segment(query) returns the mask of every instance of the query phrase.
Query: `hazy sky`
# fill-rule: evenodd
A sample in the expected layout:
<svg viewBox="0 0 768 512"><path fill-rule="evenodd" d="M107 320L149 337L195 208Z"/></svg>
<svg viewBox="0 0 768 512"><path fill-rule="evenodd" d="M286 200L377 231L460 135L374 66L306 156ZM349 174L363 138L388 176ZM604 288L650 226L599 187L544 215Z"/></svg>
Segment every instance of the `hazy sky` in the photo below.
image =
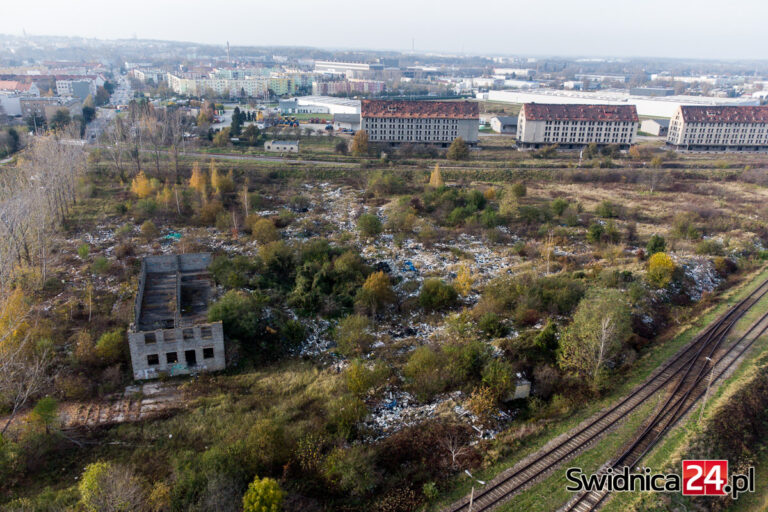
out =
<svg viewBox="0 0 768 512"><path fill-rule="evenodd" d="M262 1L258 0L116 0L36 0L3 2L0 33L21 34L23 28L30 34L86 36L111 39L133 37L223 44L228 39L232 45L303 45L321 47L410 50L412 36L417 51L436 51L448 53L548 55L645 56L707 58L768 58L768 36L765 26L768 15L768 0L583 0L515 1L399 0L340 2L317 0Z"/></svg>

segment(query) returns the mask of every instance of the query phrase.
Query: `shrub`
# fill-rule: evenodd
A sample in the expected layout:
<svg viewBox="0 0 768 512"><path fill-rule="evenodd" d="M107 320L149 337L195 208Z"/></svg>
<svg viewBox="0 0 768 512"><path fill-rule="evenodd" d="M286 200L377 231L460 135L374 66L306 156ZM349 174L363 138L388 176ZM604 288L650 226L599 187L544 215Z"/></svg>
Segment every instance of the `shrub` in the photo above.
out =
<svg viewBox="0 0 768 512"><path fill-rule="evenodd" d="M663 252L666 250L666 242L664 238L659 235L655 234L651 236L646 247L646 253L649 257L656 253Z"/></svg>
<svg viewBox="0 0 768 512"><path fill-rule="evenodd" d="M225 334L234 339L241 341L247 341L257 339L262 332L263 328L261 316L262 304L261 298L253 294L236 290L230 290L210 306L207 319L211 322L222 321Z"/></svg>
<svg viewBox="0 0 768 512"><path fill-rule="evenodd" d="M587 233L586 239L590 243L596 244L601 242L604 234L605 234L605 228L601 223L597 222L593 222L589 227Z"/></svg>
<svg viewBox="0 0 768 512"><path fill-rule="evenodd" d="M478 326L485 335L490 338L499 338L504 336L507 334L508 330L496 313L488 312L481 317L478 323Z"/></svg>
<svg viewBox="0 0 768 512"><path fill-rule="evenodd" d="M357 221L357 227L361 234L366 237L374 237L382 232L383 227L381 222L376 215L369 214L362 214Z"/></svg>
<svg viewBox="0 0 768 512"><path fill-rule="evenodd" d="M106 510L119 512L125 511L141 510L143 502L144 492L138 479L130 469L125 467L118 467L106 462L97 462L88 465L82 475L78 487L81 497L81 502L85 509L91 512L100 512Z"/></svg>
<svg viewBox="0 0 768 512"><path fill-rule="evenodd" d="M396 297L392 288L389 277L382 271L378 271L370 274L366 279L358 293L357 292L356 303L360 308L374 313L386 305L393 302Z"/></svg>
<svg viewBox="0 0 768 512"><path fill-rule="evenodd" d="M372 389L384 383L388 376L387 368L383 365L379 364L370 369L362 360L354 359L344 371L344 379L347 389L354 395L359 398L364 399Z"/></svg>
<svg viewBox="0 0 768 512"><path fill-rule="evenodd" d="M444 354L430 346L422 346L412 352L403 368L403 374L406 380L406 386L421 401L429 400L436 394L444 391L450 380L450 375L446 366Z"/></svg>
<svg viewBox="0 0 768 512"><path fill-rule="evenodd" d="M521 198L527 195L527 189L524 183L516 183L512 185L511 190L513 196L517 198Z"/></svg>
<svg viewBox="0 0 768 512"><path fill-rule="evenodd" d="M95 274L101 275L106 274L109 270L111 266L110 261L106 257L102 256L96 257L91 265L91 272Z"/></svg>
<svg viewBox="0 0 768 512"><path fill-rule="evenodd" d="M497 358L490 361L483 370L482 375L482 381L483 385L488 387L491 393L496 400L503 400L509 396L513 389L515 372L510 364Z"/></svg>
<svg viewBox="0 0 768 512"><path fill-rule="evenodd" d="M619 216L619 207L615 204L609 201L605 200L600 203L597 207L596 214L604 218L614 218Z"/></svg>
<svg viewBox="0 0 768 512"><path fill-rule="evenodd" d="M148 220L141 225L140 231L143 238L148 242L155 239L159 236L159 231L155 224L152 221Z"/></svg>
<svg viewBox="0 0 768 512"><path fill-rule="evenodd" d="M96 355L101 359L104 364L113 364L123 359L125 353L126 341L123 329L119 328L108 332L101 335L95 346Z"/></svg>
<svg viewBox="0 0 768 512"><path fill-rule="evenodd" d="M88 258L90 252L90 248L88 244L85 243L80 245L77 249L77 253L80 258L80 259L84 260Z"/></svg>
<svg viewBox="0 0 768 512"><path fill-rule="evenodd" d="M339 324L336 334L337 342L339 351L344 355L363 354L369 351L374 341L374 337L370 332L370 322L368 318L362 315L353 314L346 317Z"/></svg>
<svg viewBox="0 0 768 512"><path fill-rule="evenodd" d="M565 211L568 207L570 203L566 199L560 198L556 198L550 203L550 207L553 213L557 216L562 216Z"/></svg>
<svg viewBox="0 0 768 512"><path fill-rule="evenodd" d="M376 471L373 451L370 447L358 444L347 448L338 447L333 449L324 461L322 471L324 477L333 485L346 494L358 497L363 496L375 488L379 478Z"/></svg>
<svg viewBox="0 0 768 512"><path fill-rule="evenodd" d="M328 407L329 426L332 432L344 439L350 439L353 435L356 429L358 423L364 419L368 412L366 405L362 400L349 394L345 394L330 403Z"/></svg>
<svg viewBox="0 0 768 512"><path fill-rule="evenodd" d="M705 255L722 256L724 253L724 248L722 243L716 240L712 239L706 239L698 243L695 248L695 253L701 255Z"/></svg>
<svg viewBox="0 0 768 512"><path fill-rule="evenodd" d="M158 207L157 200L150 198L145 198L137 201L134 206L134 213L138 219L146 219L152 217L157 211Z"/></svg>
<svg viewBox="0 0 768 512"><path fill-rule="evenodd" d="M279 512L283 510L284 493L276 480L269 478L260 479L257 475L249 485L242 499L243 508L243 512Z"/></svg>
<svg viewBox="0 0 768 512"><path fill-rule="evenodd" d="M650 283L659 288L665 288L671 281L676 267L672 258L663 252L658 252L652 256L649 260L647 276Z"/></svg>
<svg viewBox="0 0 768 512"><path fill-rule="evenodd" d="M204 203L200 209L199 216L199 221L201 225L208 226L214 225L219 214L223 212L224 210L222 203L218 200L212 200Z"/></svg>
<svg viewBox="0 0 768 512"><path fill-rule="evenodd" d="M274 224L270 219L258 217L253 220L252 216L247 219L250 221L248 225L250 231L252 235L260 244L264 244L275 241L280 239L280 234Z"/></svg>
<svg viewBox="0 0 768 512"><path fill-rule="evenodd" d="M454 287L437 278L425 279L421 289L418 300L420 305L426 309L438 309L450 306L455 303L458 295Z"/></svg>
<svg viewBox="0 0 768 512"><path fill-rule="evenodd" d="M485 426L491 426L498 414L498 410L495 397L493 392L488 386L479 386L471 394L467 404L470 411L479 418L480 422Z"/></svg>

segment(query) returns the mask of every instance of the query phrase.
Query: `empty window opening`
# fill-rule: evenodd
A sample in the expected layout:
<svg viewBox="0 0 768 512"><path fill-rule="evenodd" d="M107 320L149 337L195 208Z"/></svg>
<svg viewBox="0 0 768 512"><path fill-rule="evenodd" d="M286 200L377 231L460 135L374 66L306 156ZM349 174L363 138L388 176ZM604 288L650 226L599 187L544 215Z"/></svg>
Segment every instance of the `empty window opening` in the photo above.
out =
<svg viewBox="0 0 768 512"><path fill-rule="evenodd" d="M186 350L185 353L186 364L191 367L196 365L196 351L194 350Z"/></svg>
<svg viewBox="0 0 768 512"><path fill-rule="evenodd" d="M145 343L148 344L153 344L157 342L156 333L154 332L146 332L145 335Z"/></svg>
<svg viewBox="0 0 768 512"><path fill-rule="evenodd" d="M159 355L157 354L151 354L147 355L147 364L150 366L154 366L159 365Z"/></svg>
<svg viewBox="0 0 768 512"><path fill-rule="evenodd" d="M186 340L190 340L194 339L194 330L190 328L183 330L183 339Z"/></svg>
<svg viewBox="0 0 768 512"><path fill-rule="evenodd" d="M178 362L178 357L177 352L168 352L166 355L167 364L173 364Z"/></svg>
<svg viewBox="0 0 768 512"><path fill-rule="evenodd" d="M203 358L206 359L210 359L214 358L214 349L211 347L207 348L203 348Z"/></svg>
<svg viewBox="0 0 768 512"><path fill-rule="evenodd" d="M202 327L201 328L201 337L204 339L212 339L212 328L209 326L204 326Z"/></svg>

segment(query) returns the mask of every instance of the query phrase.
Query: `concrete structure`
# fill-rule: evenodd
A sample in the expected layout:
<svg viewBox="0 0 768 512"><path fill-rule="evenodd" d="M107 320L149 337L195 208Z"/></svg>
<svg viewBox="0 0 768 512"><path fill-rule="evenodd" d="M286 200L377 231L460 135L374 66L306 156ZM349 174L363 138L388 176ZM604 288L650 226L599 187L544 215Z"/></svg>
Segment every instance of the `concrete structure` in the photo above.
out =
<svg viewBox="0 0 768 512"><path fill-rule="evenodd" d="M517 133L518 117L514 116L496 116L491 118L490 123L491 129L497 133L513 134Z"/></svg>
<svg viewBox="0 0 768 512"><path fill-rule="evenodd" d="M670 121L669 119L647 119L641 122L640 131L642 132L657 136L666 137L668 132Z"/></svg>
<svg viewBox="0 0 768 512"><path fill-rule="evenodd" d="M419 144L433 144L447 147L456 137L462 137L467 144L474 145L478 142L479 108L477 102L461 101L450 102L444 101L403 101L363 100L361 106L361 129L367 131L371 142L380 142L392 144L410 143Z"/></svg>
<svg viewBox="0 0 768 512"><path fill-rule="evenodd" d="M681 151L768 151L768 106L717 107L680 106L670 122L667 145Z"/></svg>
<svg viewBox="0 0 768 512"><path fill-rule="evenodd" d="M129 72L137 79L145 83L151 80L156 85L160 84L161 82L165 81L166 73L158 69L149 68L141 69L136 68Z"/></svg>
<svg viewBox="0 0 768 512"><path fill-rule="evenodd" d="M561 149L579 149L593 143L603 146L608 145L616 145L623 149L628 149L635 140L639 126L636 108L631 105L581 105L528 103L522 106L518 121L517 140L519 149L534 149L555 144Z"/></svg>
<svg viewBox="0 0 768 512"><path fill-rule="evenodd" d="M128 336L134 379L148 379L166 375L187 374L202 371L222 370L226 367L222 322L207 323L208 302L210 298L211 278L207 270L211 260L210 253L150 256L143 259L135 308L135 318L129 329Z"/></svg>
<svg viewBox="0 0 768 512"><path fill-rule="evenodd" d="M312 86L312 91L313 95L324 95L347 94L361 93L366 94L380 94L386 90L385 81L358 79L346 79L338 81L322 81L314 82Z"/></svg>
<svg viewBox="0 0 768 512"><path fill-rule="evenodd" d="M60 80L56 79L56 89L57 95L65 97L75 97L83 101L90 95L95 96L97 87L94 81L90 80Z"/></svg>
<svg viewBox="0 0 768 512"><path fill-rule="evenodd" d="M67 110L71 116L82 115L82 104L79 100L54 97L41 97L37 98L29 97L24 97L19 100L22 117L26 118L34 116L41 117L48 121L58 110Z"/></svg>
<svg viewBox="0 0 768 512"><path fill-rule="evenodd" d="M598 92L574 91L546 89L540 89L533 91L491 91L476 94L478 99L518 104L531 103L594 104L635 105L639 116L671 118L679 105L723 106L735 106L760 105L760 99L751 97L729 98L716 98L712 97L680 95L659 97L639 96L630 96L626 90L606 90Z"/></svg>
<svg viewBox="0 0 768 512"><path fill-rule="evenodd" d="M258 97L268 94L270 83L270 77L257 77L237 79L223 78L210 78L191 73L175 74L167 73L166 78L169 87L178 94L190 96L202 96L211 91L218 96L241 96ZM274 86L280 86L276 82Z"/></svg>
<svg viewBox="0 0 768 512"><path fill-rule="evenodd" d="M371 63L352 62L326 61L319 60L314 62L314 70L319 73L338 74L345 75L363 72L382 71L384 68L383 64Z"/></svg>
<svg viewBox="0 0 768 512"><path fill-rule="evenodd" d="M264 145L265 151L287 153L299 153L299 140L290 141L270 140L271 141L266 141Z"/></svg>
<svg viewBox="0 0 768 512"><path fill-rule="evenodd" d="M26 97L12 93L5 93L0 91L0 114L4 114L8 116L22 116L21 103L21 99Z"/></svg>

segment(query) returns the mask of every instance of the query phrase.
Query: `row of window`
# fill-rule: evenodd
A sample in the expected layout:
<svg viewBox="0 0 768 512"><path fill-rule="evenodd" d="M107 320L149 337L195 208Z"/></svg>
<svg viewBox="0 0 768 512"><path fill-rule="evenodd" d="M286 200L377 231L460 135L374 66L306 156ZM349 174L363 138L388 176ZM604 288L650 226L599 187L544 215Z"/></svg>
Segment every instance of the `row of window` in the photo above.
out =
<svg viewBox="0 0 768 512"><path fill-rule="evenodd" d="M171 343L176 341L176 331L172 329L162 331L162 340L167 343ZM157 332L144 332L144 338L145 344L153 344L158 342ZM200 329L201 339L212 339L212 328L209 326L202 326ZM195 339L193 328L186 328L182 330L182 340L187 341Z"/></svg>
<svg viewBox="0 0 768 512"><path fill-rule="evenodd" d="M166 364L169 365L178 363L178 353L174 351L165 353ZM160 363L160 354L147 354L147 364L150 366L158 366ZM203 359L214 359L214 348L210 347L206 347L202 349L203 355ZM189 350L190 354L187 354L187 360L189 365L191 359L192 361L196 361L196 355L194 350Z"/></svg>
<svg viewBox="0 0 768 512"><path fill-rule="evenodd" d="M545 121L545 126L553 125L556 126L563 125L570 126L568 125L587 126L627 126L634 125L634 122L614 122L592 121Z"/></svg>
<svg viewBox="0 0 768 512"><path fill-rule="evenodd" d="M459 123L457 119L428 118L424 119L418 118L398 118L394 119L390 118L369 118L367 117L363 119L364 123L369 124L373 123L374 128L376 123L389 124L399 123L397 124L412 124L416 123L429 124L452 124L454 125Z"/></svg>

